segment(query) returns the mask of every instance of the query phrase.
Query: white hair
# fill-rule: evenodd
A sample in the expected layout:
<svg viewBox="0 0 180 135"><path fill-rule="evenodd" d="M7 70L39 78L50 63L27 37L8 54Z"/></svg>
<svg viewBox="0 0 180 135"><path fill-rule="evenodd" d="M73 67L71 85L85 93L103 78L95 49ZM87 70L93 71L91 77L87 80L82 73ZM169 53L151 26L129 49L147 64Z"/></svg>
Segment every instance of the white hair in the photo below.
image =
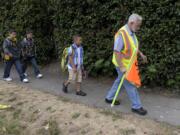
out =
<svg viewBox="0 0 180 135"><path fill-rule="evenodd" d="M135 13L134 13L130 15L128 19L128 23L138 21L142 21L142 17L139 15Z"/></svg>

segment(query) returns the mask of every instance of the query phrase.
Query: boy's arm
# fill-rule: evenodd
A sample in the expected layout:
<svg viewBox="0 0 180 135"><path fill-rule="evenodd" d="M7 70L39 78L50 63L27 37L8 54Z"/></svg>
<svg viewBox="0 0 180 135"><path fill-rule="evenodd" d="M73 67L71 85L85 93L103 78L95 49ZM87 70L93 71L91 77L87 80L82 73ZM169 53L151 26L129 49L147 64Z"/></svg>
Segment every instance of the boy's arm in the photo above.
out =
<svg viewBox="0 0 180 135"><path fill-rule="evenodd" d="M72 68L74 71L75 73L76 71L76 65L74 63L74 56L72 48L72 46L69 51L69 62L72 67Z"/></svg>
<svg viewBox="0 0 180 135"><path fill-rule="evenodd" d="M33 47L34 55L37 56L37 47L35 42L34 41L33 39L32 44L33 42Z"/></svg>
<svg viewBox="0 0 180 135"><path fill-rule="evenodd" d="M21 41L20 44L22 56L25 56L25 42L23 41Z"/></svg>
<svg viewBox="0 0 180 135"><path fill-rule="evenodd" d="M81 68L83 72L85 71L84 64L84 50L82 46L82 64Z"/></svg>
<svg viewBox="0 0 180 135"><path fill-rule="evenodd" d="M70 55L69 58L70 63L74 69L75 65L73 59L74 58L73 55Z"/></svg>
<svg viewBox="0 0 180 135"><path fill-rule="evenodd" d="M84 61L83 57L84 59L84 51L82 46L82 62L81 69L83 78L86 79L88 75L86 69L84 68L84 64L83 59Z"/></svg>
<svg viewBox="0 0 180 135"><path fill-rule="evenodd" d="M9 50L8 45L8 41L4 40L3 45L3 50L5 55L8 55L12 57L12 54Z"/></svg>

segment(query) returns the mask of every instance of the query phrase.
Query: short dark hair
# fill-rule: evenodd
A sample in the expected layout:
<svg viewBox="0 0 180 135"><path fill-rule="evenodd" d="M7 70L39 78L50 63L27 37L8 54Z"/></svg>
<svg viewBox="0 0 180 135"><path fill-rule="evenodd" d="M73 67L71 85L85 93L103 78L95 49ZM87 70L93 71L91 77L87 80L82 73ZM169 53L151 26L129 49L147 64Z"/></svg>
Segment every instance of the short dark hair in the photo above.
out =
<svg viewBox="0 0 180 135"><path fill-rule="evenodd" d="M34 32L30 29L27 29L26 32L26 34L29 34Z"/></svg>
<svg viewBox="0 0 180 135"><path fill-rule="evenodd" d="M73 41L74 41L78 38L81 38L81 36L77 34L78 35L74 35L73 37Z"/></svg>
<svg viewBox="0 0 180 135"><path fill-rule="evenodd" d="M16 33L16 30L14 29L10 29L9 32L10 34L14 32Z"/></svg>

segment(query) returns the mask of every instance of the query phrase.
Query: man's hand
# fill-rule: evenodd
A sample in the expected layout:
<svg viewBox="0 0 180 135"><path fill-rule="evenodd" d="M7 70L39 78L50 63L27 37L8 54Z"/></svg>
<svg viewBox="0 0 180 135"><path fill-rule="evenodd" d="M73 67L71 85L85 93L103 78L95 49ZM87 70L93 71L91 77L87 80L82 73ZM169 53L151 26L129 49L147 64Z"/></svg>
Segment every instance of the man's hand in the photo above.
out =
<svg viewBox="0 0 180 135"><path fill-rule="evenodd" d="M123 73L125 73L127 71L125 67L120 67L120 71Z"/></svg>
<svg viewBox="0 0 180 135"><path fill-rule="evenodd" d="M139 53L143 61L143 63L148 63L147 57L141 52L139 50Z"/></svg>
<svg viewBox="0 0 180 135"><path fill-rule="evenodd" d="M143 54L141 56L142 60L143 58L143 63L148 63L147 57Z"/></svg>

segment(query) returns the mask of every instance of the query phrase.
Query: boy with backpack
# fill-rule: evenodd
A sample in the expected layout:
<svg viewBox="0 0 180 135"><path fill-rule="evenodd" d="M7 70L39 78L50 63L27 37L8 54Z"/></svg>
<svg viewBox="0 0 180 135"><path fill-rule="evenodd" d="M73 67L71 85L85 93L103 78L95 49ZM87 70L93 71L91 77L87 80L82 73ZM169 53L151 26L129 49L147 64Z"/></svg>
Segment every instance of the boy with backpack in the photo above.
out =
<svg viewBox="0 0 180 135"><path fill-rule="evenodd" d="M68 63L67 67L68 66L69 77L68 80L63 83L63 89L62 89L64 93L68 93L68 85L72 82L76 81L76 95L82 96L86 96L86 93L80 90L82 81L82 75L84 70L83 63L83 48L81 44L82 44L82 37L78 35L75 35L73 38L74 43L68 48L68 55L67 57Z"/></svg>

